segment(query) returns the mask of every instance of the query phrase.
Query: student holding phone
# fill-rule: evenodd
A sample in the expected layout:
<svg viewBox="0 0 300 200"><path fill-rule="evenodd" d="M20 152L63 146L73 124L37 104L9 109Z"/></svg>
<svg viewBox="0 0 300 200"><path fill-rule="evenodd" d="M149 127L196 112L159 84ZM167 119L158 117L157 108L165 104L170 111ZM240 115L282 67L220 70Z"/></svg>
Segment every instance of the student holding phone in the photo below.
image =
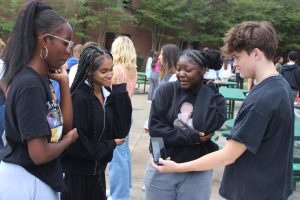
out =
<svg viewBox="0 0 300 200"><path fill-rule="evenodd" d="M210 139L214 131L218 130L222 125L226 119L226 103L224 97L220 95L212 82L204 84L203 77L206 71L206 67L213 66L219 69L222 64L220 53L213 50L209 50L202 52L195 50L185 50L179 54L176 70L176 74L178 81L162 84L158 89L152 103L149 120L149 133L151 137L162 137L165 145L166 154L174 160L179 163L193 160L199 157L218 149L216 145ZM212 171L211 170L200 172L189 172L182 174L161 174L148 163L145 176L146 198L148 200L164 199L165 200L174 200L199 199L199 195L205 199L210 199ZM203 132L209 134L204 136Z"/></svg>
<svg viewBox="0 0 300 200"><path fill-rule="evenodd" d="M236 200L271 199L288 199L292 192L293 145L294 117L294 101L289 85L277 71L274 65L273 60L277 50L278 42L276 37L276 33L271 23L267 22L248 21L239 24L235 26L225 34L223 50L226 54L233 56L235 65L240 70L242 78L252 78L256 80L256 84L247 96L239 111L227 143L223 149L206 155L193 161L179 164L169 160L160 160L161 167L153 164L160 172L172 172L205 171L226 165L220 189L220 195L226 199Z"/></svg>

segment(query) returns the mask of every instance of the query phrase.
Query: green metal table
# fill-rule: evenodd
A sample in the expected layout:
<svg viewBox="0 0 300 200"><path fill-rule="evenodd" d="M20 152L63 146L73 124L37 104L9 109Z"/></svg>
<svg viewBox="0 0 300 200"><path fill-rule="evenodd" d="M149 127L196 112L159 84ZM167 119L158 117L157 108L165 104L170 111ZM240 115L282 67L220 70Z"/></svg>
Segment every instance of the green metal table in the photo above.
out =
<svg viewBox="0 0 300 200"><path fill-rule="evenodd" d="M147 73L141 72L137 72L137 77L138 75L137 80L136 84L137 82L137 88L136 88L137 90L140 86L140 84L143 84L144 85L143 89L143 93L146 93L146 86L148 82L148 80L146 74Z"/></svg>
<svg viewBox="0 0 300 200"><path fill-rule="evenodd" d="M226 101L227 99L229 103L228 112L228 119L230 119L234 118L234 113L235 101L244 101L245 97L246 98L244 94L242 89L235 88L231 88L221 87L220 86L219 91L224 97Z"/></svg>
<svg viewBox="0 0 300 200"><path fill-rule="evenodd" d="M237 86L237 82L225 81L227 82L215 80L214 82L217 87L219 87L223 86L229 88L235 88Z"/></svg>

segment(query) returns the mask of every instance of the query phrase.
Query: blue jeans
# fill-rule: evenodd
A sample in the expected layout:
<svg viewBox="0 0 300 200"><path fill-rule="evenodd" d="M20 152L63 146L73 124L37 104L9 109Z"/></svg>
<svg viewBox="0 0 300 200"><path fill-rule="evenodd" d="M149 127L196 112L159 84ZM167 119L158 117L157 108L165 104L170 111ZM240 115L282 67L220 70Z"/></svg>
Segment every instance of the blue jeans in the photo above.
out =
<svg viewBox="0 0 300 200"><path fill-rule="evenodd" d="M1 157L1 156L4 146L3 142L2 137L4 130L4 117L5 105L0 105L0 159Z"/></svg>
<svg viewBox="0 0 300 200"><path fill-rule="evenodd" d="M130 198L130 188L132 187L131 178L131 156L129 146L129 136L127 136L126 141L121 145L117 146L113 153L113 158L111 162L109 164L109 173L110 193L110 197L114 200L129 200Z"/></svg>

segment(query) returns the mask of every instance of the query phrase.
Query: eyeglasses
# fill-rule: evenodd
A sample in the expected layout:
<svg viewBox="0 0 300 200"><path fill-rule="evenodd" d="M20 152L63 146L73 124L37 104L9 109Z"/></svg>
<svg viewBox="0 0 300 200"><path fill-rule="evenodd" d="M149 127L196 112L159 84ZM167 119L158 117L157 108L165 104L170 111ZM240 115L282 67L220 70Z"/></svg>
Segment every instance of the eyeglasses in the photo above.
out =
<svg viewBox="0 0 300 200"><path fill-rule="evenodd" d="M46 34L41 37L40 38L40 39L45 36L48 36L53 37L57 39L59 39L65 43L65 45L69 45L67 47L67 52L70 52L72 47L73 47L74 42L73 41L69 41L65 39L58 36L57 36L50 34Z"/></svg>

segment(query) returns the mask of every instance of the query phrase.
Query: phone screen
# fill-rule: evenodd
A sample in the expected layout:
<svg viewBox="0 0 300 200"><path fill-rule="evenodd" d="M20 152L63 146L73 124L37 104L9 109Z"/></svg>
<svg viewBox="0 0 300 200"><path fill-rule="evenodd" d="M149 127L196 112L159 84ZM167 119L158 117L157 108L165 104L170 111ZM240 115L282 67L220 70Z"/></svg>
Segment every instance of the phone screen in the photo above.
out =
<svg viewBox="0 0 300 200"><path fill-rule="evenodd" d="M158 161L161 156L160 154L160 150L159 143L157 141L155 141L152 143L153 153L152 151L153 157L155 162L159 162Z"/></svg>
<svg viewBox="0 0 300 200"><path fill-rule="evenodd" d="M166 155L163 139L164 138L158 137L152 137L151 140L151 151L153 158L154 161L157 165L159 161L159 157L160 158L166 159L167 156Z"/></svg>

